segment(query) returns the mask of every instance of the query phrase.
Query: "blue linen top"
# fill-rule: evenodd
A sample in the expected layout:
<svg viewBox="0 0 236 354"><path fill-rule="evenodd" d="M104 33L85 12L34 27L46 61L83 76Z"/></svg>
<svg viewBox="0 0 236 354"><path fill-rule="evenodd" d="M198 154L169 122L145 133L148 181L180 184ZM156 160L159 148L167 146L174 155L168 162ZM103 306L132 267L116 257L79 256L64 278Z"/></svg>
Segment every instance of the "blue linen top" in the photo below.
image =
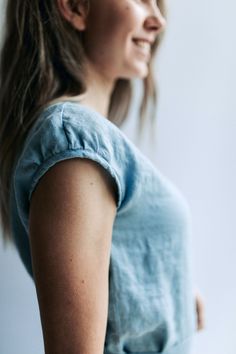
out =
<svg viewBox="0 0 236 354"><path fill-rule="evenodd" d="M108 315L104 350L104 354L121 354L125 353L140 354L190 354L193 336L196 331L196 317L190 258L191 214L189 206L180 192L125 135L116 125L95 111L76 102L66 101L52 104L44 108L31 129L15 165L11 181L10 206L10 213L14 242L25 267L34 281L29 242L29 208L31 195L39 180L49 168L59 161L75 157L86 158L96 161L114 178L118 191L117 211L113 227L109 272L109 294Z"/></svg>

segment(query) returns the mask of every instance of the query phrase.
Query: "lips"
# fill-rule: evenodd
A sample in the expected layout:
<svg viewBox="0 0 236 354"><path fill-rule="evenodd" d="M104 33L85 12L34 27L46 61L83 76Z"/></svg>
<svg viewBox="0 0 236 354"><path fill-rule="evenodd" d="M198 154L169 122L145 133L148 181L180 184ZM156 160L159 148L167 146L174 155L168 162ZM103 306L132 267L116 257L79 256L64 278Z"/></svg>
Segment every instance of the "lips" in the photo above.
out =
<svg viewBox="0 0 236 354"><path fill-rule="evenodd" d="M149 59L150 57L150 53L151 45L149 41L142 39L135 39L137 38L133 39L133 43L134 43L136 48L141 55L144 56Z"/></svg>
<svg viewBox="0 0 236 354"><path fill-rule="evenodd" d="M133 41L137 42L140 41L149 43L151 46L153 44L154 40L152 39L141 37L143 38L139 37L141 38L133 38Z"/></svg>
<svg viewBox="0 0 236 354"><path fill-rule="evenodd" d="M150 43L148 41L139 39L133 39L133 42L138 46L142 48L145 48L146 50L150 50Z"/></svg>

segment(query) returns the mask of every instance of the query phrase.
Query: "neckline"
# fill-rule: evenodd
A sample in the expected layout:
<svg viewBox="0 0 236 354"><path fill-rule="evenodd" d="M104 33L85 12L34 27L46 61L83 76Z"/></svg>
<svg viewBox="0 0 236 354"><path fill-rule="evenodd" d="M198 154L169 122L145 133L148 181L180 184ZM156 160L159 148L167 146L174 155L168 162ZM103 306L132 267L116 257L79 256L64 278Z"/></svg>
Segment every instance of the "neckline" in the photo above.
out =
<svg viewBox="0 0 236 354"><path fill-rule="evenodd" d="M62 109L64 109L64 104L74 104L79 108L82 110L84 110L93 114L95 114L106 121L114 126L118 129L120 130L120 128L116 126L116 124L108 119L108 118L97 111L93 108L86 105L81 104L79 101L70 100L68 99L69 100L64 100L52 103L47 105L43 107L43 111L45 111L49 110L53 107L55 106L62 105Z"/></svg>
<svg viewBox="0 0 236 354"><path fill-rule="evenodd" d="M53 103L46 104L44 107L44 109L47 109L56 105L58 105L68 103L72 103L82 106L80 102L79 101L67 100L60 100L62 101L58 101ZM84 107L88 107L89 108L88 106L84 106Z"/></svg>
<svg viewBox="0 0 236 354"><path fill-rule="evenodd" d="M53 107L58 105L71 104L69 103L77 105L77 107L90 113L94 114L99 117L102 118L103 121L105 121L105 124L109 124L113 126L113 128L117 129L121 134L125 135L122 131L122 129L116 125L113 121L110 120L105 116L98 112L93 108L86 105L81 104L79 101L69 100L63 100L49 104L45 106L44 105L43 111L45 111L49 110ZM61 108L64 109L64 107Z"/></svg>

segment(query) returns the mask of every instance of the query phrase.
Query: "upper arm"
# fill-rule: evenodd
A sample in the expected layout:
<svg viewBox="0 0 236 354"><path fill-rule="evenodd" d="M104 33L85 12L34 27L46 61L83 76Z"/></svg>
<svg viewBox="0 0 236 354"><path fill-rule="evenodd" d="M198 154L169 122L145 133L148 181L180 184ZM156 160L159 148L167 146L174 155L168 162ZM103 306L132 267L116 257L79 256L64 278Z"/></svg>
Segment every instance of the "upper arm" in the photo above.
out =
<svg viewBox="0 0 236 354"><path fill-rule="evenodd" d="M103 353L103 348L107 321L108 301L108 273L113 224L116 212L116 190L114 181L104 168L92 160L72 158L55 164L40 180L32 195L30 204L29 225L30 244L34 276L39 304L46 354Z"/></svg>

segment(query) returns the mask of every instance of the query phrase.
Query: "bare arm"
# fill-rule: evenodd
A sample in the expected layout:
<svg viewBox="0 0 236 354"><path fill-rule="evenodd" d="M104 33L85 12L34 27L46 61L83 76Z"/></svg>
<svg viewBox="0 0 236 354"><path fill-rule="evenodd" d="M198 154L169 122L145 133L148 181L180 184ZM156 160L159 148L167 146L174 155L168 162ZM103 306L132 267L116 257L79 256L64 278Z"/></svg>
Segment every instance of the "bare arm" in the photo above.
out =
<svg viewBox="0 0 236 354"><path fill-rule="evenodd" d="M116 189L114 181L103 168L94 161L74 158L57 163L42 177L32 195L30 207L30 216L29 229L33 268L44 338L45 354L103 354L108 309L108 274L113 222L116 214Z"/></svg>

